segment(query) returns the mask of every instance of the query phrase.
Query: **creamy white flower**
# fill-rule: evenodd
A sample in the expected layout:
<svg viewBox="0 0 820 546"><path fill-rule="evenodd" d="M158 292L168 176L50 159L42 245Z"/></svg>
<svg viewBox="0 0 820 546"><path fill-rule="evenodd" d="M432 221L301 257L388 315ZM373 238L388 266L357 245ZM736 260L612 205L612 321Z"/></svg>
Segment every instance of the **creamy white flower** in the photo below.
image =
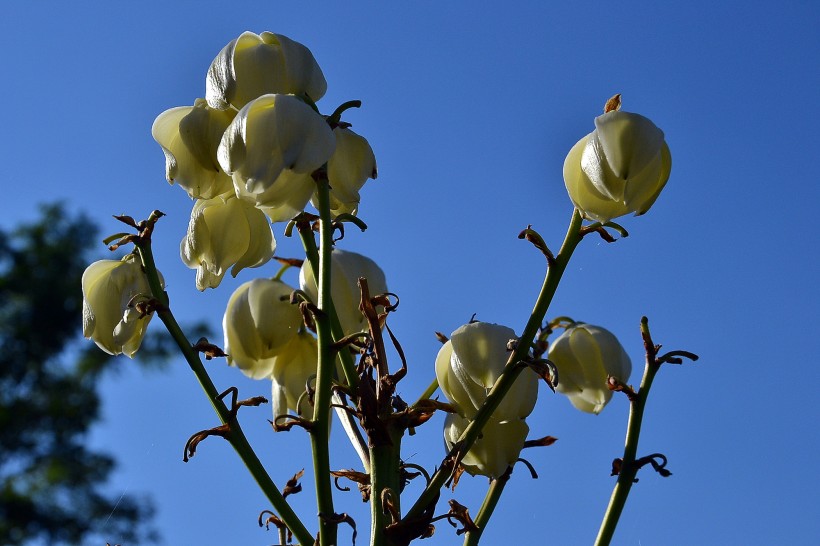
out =
<svg viewBox="0 0 820 546"><path fill-rule="evenodd" d="M238 366L247 376L256 379L269 377L273 370L274 362L273 358L296 336L302 323L302 319L298 306L291 304L289 300L293 288L278 280L256 279L240 285L230 298L223 319L224 349L228 356L229 364Z"/></svg>
<svg viewBox="0 0 820 546"><path fill-rule="evenodd" d="M639 215L647 212L658 196L668 180L671 170L671 155L662 131L648 119L638 114L612 110L596 118L594 131L580 140L570 151L564 162L564 179L570 198L585 218L602 222L633 212Z"/></svg>
<svg viewBox="0 0 820 546"><path fill-rule="evenodd" d="M344 213L353 214L357 213L360 200L359 192L368 179L375 179L377 175L376 159L372 149L365 138L346 128L337 128L333 130L336 140L336 148L328 163L328 179L330 186L330 206L332 217ZM314 196L313 203L318 209L318 204Z"/></svg>
<svg viewBox="0 0 820 546"><path fill-rule="evenodd" d="M327 87L325 79L313 55L307 47L282 35L266 32L259 35L246 31L223 48L209 68L206 80L206 95L208 103L214 108L221 109L232 107L240 109L252 100L262 95L274 93L299 95L306 94L315 102L324 95Z"/></svg>
<svg viewBox="0 0 820 546"><path fill-rule="evenodd" d="M367 257L357 253L333 249L331 256L331 298L344 333L349 334L362 331L367 328L367 322L359 309L359 305L361 298L357 280L361 277L366 278L371 296L386 293L387 287L384 273L374 261ZM305 260L300 271L300 286L314 301L318 301L318 287L310 263Z"/></svg>
<svg viewBox="0 0 820 546"><path fill-rule="evenodd" d="M291 340L272 358L273 364L271 376L272 384L272 397L271 402L274 417L286 414L289 409L295 412L310 417L312 412L311 406L306 396L302 397L312 376L317 373L318 362L317 341L311 334L305 331L301 331ZM303 402L296 408L301 396Z"/></svg>
<svg viewBox="0 0 820 546"><path fill-rule="evenodd" d="M566 395L577 409L589 413L599 414L612 397L612 393L607 386L608 377L611 376L624 383L628 381L632 368L631 360L614 334L603 328L587 324L580 323L570 327L551 344L547 356L555 365L558 371L558 384L555 390Z"/></svg>
<svg viewBox="0 0 820 546"><path fill-rule="evenodd" d="M513 465L517 460L526 440L529 428L524 419L515 419L507 421L497 421L490 419L482 429L481 436L473 445L465 456L462 461L466 471L473 475L479 474L491 478L497 478L504 474L508 467ZM448 414L445 419L444 432L445 446L448 452L453 447L471 421L457 414Z"/></svg>
<svg viewBox="0 0 820 546"><path fill-rule="evenodd" d="M125 354L132 358L140 345L152 315L140 317L133 304L149 299L151 292L147 278L136 256L130 253L121 260L101 260L93 263L84 272L82 278L83 302L83 336L90 338L104 351L112 355ZM164 282L160 274L160 280L164 288Z"/></svg>
<svg viewBox="0 0 820 546"><path fill-rule="evenodd" d="M233 189L231 177L222 170L217 160L217 149L224 133L234 117L235 111L221 111L210 108L203 99L197 99L193 106L172 108L159 115L152 125L152 136L162 147L166 160L166 177L170 184L176 183L186 191L191 198L209 199Z"/></svg>
<svg viewBox="0 0 820 546"><path fill-rule="evenodd" d="M311 174L329 160L335 148L335 137L324 119L300 99L291 95L264 95L249 103L238 113L225 132L218 149L218 160L223 170L233 176L233 182L238 196L252 201L258 206L276 211L282 207L290 210L301 211L309 201L315 187Z"/></svg>
<svg viewBox="0 0 820 546"><path fill-rule="evenodd" d="M513 330L501 325L479 322L474 322L462 326L451 334L450 340L443 345L436 358L436 374L440 389L452 403L456 405L461 415L472 418L486 399L489 392L504 370L510 353L507 347L508 342L516 338ZM539 377L530 369L525 369L520 374L492 416L497 421L520 419L530 414L536 404Z"/></svg>
<svg viewBox="0 0 820 546"><path fill-rule="evenodd" d="M224 275L231 266L231 275L235 277L243 268L260 266L271 259L276 247L274 236L265 214L251 204L237 198L231 193L208 200L197 200L193 208L187 233L180 245L180 253L183 261L189 268L197 269L196 283L197 289L215 288L220 284Z"/></svg>

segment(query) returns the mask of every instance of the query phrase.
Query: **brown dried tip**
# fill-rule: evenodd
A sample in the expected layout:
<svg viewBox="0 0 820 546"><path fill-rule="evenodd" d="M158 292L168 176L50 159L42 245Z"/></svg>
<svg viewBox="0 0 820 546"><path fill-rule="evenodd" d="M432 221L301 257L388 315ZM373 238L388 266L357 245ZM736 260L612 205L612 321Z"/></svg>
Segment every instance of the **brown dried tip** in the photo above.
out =
<svg viewBox="0 0 820 546"><path fill-rule="evenodd" d="M298 480L302 478L304 474L304 468L294 475L291 479L287 481L285 488L283 490L283 499L290 495L298 493L302 491L302 487Z"/></svg>
<svg viewBox="0 0 820 546"><path fill-rule="evenodd" d="M228 355L219 347L210 343L205 337L201 337L192 347L195 351L202 352L205 356L206 360L210 360L217 357L227 357Z"/></svg>
<svg viewBox="0 0 820 546"><path fill-rule="evenodd" d="M621 100L621 94L619 93L609 99L606 103L604 109L604 113L608 113L612 111L616 111L620 110L622 101Z"/></svg>
<svg viewBox="0 0 820 546"><path fill-rule="evenodd" d="M294 258L290 258L278 257L274 256L274 260L283 265L288 265L294 267L301 267L304 261L305 260Z"/></svg>
<svg viewBox="0 0 820 546"><path fill-rule="evenodd" d="M546 447L552 445L559 439L551 436L546 436L541 438L532 440L527 440L524 444L524 448L537 447Z"/></svg>
<svg viewBox="0 0 820 546"><path fill-rule="evenodd" d="M243 406L252 407L256 407L262 404L268 403L268 400L263 396L256 396L237 402L235 406L237 408Z"/></svg>
<svg viewBox="0 0 820 546"><path fill-rule="evenodd" d="M287 529L287 528L283 521L272 512L269 510L263 510L260 514L258 519L258 523L260 527L264 525L268 531L271 524L275 525L279 529ZM290 542L291 534L288 529L288 542ZM267 515L267 519L262 519Z"/></svg>
<svg viewBox="0 0 820 546"><path fill-rule="evenodd" d="M473 531L478 531L479 529L472 519L466 506L462 505L454 500L449 500L450 510L448 513L448 519L455 528L456 524L451 520L455 520L462 524L463 528L457 529L456 534L459 535Z"/></svg>
<svg viewBox="0 0 820 546"><path fill-rule="evenodd" d="M461 477L467 468L465 466L459 463L453 472L450 479L451 481L451 491L455 491L456 488L459 482Z"/></svg>

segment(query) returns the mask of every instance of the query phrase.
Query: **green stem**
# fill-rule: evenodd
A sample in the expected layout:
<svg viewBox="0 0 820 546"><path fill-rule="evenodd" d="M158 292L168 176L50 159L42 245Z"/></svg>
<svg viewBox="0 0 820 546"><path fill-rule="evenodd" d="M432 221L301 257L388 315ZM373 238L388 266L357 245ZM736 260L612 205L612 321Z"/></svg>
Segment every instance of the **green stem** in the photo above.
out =
<svg viewBox="0 0 820 546"><path fill-rule="evenodd" d="M635 464L644 411L647 400L652 384L660 366L656 361L656 355L654 346L646 345L647 353L646 364L642 380L636 397L631 402L623 457L620 472L603 519L595 542L595 546L605 546L610 544L638 470ZM645 340L649 338L648 322L644 316L641 322L641 331Z"/></svg>
<svg viewBox="0 0 820 546"><path fill-rule="evenodd" d="M333 340L330 317L331 304L331 272L332 228L330 214L329 183L326 177L320 177L317 182L317 195L320 220L319 275L317 279L319 312L315 318L318 347L318 360L313 425L310 432L315 480L315 486L319 516L319 546L331 546L336 544L337 526L327 519L334 515L330 469L329 439L330 425L331 390L335 359L335 354L332 348Z"/></svg>
<svg viewBox="0 0 820 546"><path fill-rule="evenodd" d="M583 236L581 232L582 219L578 211L574 210L566 236L560 250L553 263L549 266L533 310L515 349L509 357L505 371L493 386L483 404L458 441L447 455L428 485L406 515L405 520L418 518L436 497L457 464L469 450L478 438L481 430L511 387L523 368L517 364L525 358L542 323L562 276L573 253Z"/></svg>
<svg viewBox="0 0 820 546"><path fill-rule="evenodd" d="M318 280L320 275L319 258L319 250L311 230L299 229L299 233L306 256L318 285ZM340 350L339 354L345 379L349 387L354 391L358 383L358 377L356 373L356 366L353 357L348 350ZM331 329L335 341L343 338L344 334L334 306L332 300L328 302L329 310L325 311L330 315Z"/></svg>
<svg viewBox="0 0 820 546"><path fill-rule="evenodd" d="M363 465L365 473L370 471L370 461L369 452L361 432L356 423L354 417L344 410L338 409L337 413L347 434ZM318 279L320 275L319 258L319 251L311 229L299 229L299 233L307 259L313 271L314 279ZM355 392L358 381L353 356L349 351L343 348L338 353L346 381L351 390ZM331 299L330 308L331 331L336 342L345 336ZM338 395L333 394L334 402L339 404L343 401Z"/></svg>
<svg viewBox="0 0 820 546"><path fill-rule="evenodd" d="M466 534L463 546L477 546L486 526L496 507L506 485L512 473L512 467L510 466L505 473L498 478L492 480L489 487L484 500L474 521L478 529L474 531L470 531Z"/></svg>
<svg viewBox="0 0 820 546"><path fill-rule="evenodd" d="M230 411L219 398L219 393L209 376L197 353L177 322L170 309L168 296L161 284L149 241L137 246L149 283L154 298L160 302L161 306L157 313L181 351L223 424L230 420ZM254 452L238 422L234 419L230 424L229 441L278 514L302 545L313 544L314 538L288 504Z"/></svg>
<svg viewBox="0 0 820 546"><path fill-rule="evenodd" d="M281 282L282 277L287 270L290 269L291 265L287 264L283 265L282 265L273 278L273 280L280 280Z"/></svg>
<svg viewBox="0 0 820 546"><path fill-rule="evenodd" d="M420 396L417 400L413 405L414 406L418 404L419 402L430 399L435 392L438 388L438 381L435 377L423 393Z"/></svg>

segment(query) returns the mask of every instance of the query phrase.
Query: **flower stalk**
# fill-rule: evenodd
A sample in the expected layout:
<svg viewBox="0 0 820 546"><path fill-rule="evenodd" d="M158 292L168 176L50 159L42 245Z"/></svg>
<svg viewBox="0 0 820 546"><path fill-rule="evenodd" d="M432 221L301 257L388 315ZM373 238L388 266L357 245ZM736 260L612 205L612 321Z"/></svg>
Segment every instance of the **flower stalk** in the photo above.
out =
<svg viewBox="0 0 820 546"><path fill-rule="evenodd" d="M513 467L509 466L506 472L499 477L491 481L483 502L474 521L476 528L468 531L465 536L463 546L477 546L485 528L497 505L503 491L509 480L512 473Z"/></svg>
<svg viewBox="0 0 820 546"><path fill-rule="evenodd" d="M270 477L248 441L238 422L231 419L230 411L219 397L219 393L210 378L197 353L177 322L169 306L169 299L160 282L151 247L150 238L142 238L136 245L152 291L152 295L159 303L156 312L181 351L223 424L229 424L230 430L227 438L259 486L287 526L301 544L312 544L313 537L286 501L282 494Z"/></svg>
<svg viewBox="0 0 820 546"><path fill-rule="evenodd" d="M618 478L604 516L595 542L595 546L605 546L610 544L632 486L636 481L636 475L642 465L636 458L644 411L652 384L663 362L681 363L680 355L695 361L698 356L684 351L677 351L658 358L657 353L660 346L654 344L650 334L647 317L642 317L640 328L646 354L646 365L638 392L624 389L630 401L630 412L627 429L624 452L618 471ZM658 470L661 475L668 476L670 472ZM649 457L660 456L665 461L664 455L656 454ZM620 386L615 390L622 390Z"/></svg>
<svg viewBox="0 0 820 546"><path fill-rule="evenodd" d="M430 504L435 502L441 489L461 460L478 438L482 429L524 368L520 363L525 359L542 323L557 289L558 285L572 255L583 236L581 232L582 219L579 211L575 209L559 253L549 265L543 283L532 312L515 349L509 357L505 371L492 387L484 403L458 441L446 456L438 470L433 475L428 485L402 520L411 521L421 516Z"/></svg>
<svg viewBox="0 0 820 546"><path fill-rule="evenodd" d="M310 431L318 512L319 512L319 546L331 546L336 544L336 524L329 521L328 516L334 515L329 457L329 444L331 393L335 356L332 350L333 338L330 318L331 302L331 258L333 230L330 217L329 184L326 176L318 176L317 181L317 194L320 216L320 244L319 248L318 305L319 311L315 317L319 355L316 383L316 390L313 420L314 425Z"/></svg>
<svg viewBox="0 0 820 546"><path fill-rule="evenodd" d="M362 461L365 472L369 472L370 466L370 455L366 444L353 416L342 408L337 408L336 412L339 417L351 443ZM314 278L319 278L319 250L312 232L309 226L301 225L298 230L308 262L313 269ZM351 392L355 392L358 381L353 358L350 352L343 348L338 353L346 382ZM333 339L337 341L344 338L344 333L334 307L329 301L329 311ZM333 403L341 405L344 400L337 394L333 394Z"/></svg>

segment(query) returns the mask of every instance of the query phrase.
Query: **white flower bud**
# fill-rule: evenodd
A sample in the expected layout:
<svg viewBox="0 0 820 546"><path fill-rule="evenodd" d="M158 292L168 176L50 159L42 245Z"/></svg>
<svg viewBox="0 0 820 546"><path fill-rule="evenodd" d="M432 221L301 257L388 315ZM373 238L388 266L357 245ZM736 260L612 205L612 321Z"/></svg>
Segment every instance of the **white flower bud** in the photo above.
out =
<svg viewBox="0 0 820 546"><path fill-rule="evenodd" d="M228 356L229 364L238 366L247 376L256 379L269 377L273 370L274 358L297 334L302 323L302 319L298 306L290 304L290 295L294 288L278 280L256 279L239 286L230 298L223 319L224 349Z"/></svg>
<svg viewBox="0 0 820 546"><path fill-rule="evenodd" d="M649 120L641 115L613 110L596 118L594 131L580 140L571 150L565 159L563 171L565 183L571 199L585 218L602 222L633 212L640 215L648 211L667 182L671 171L671 155L662 131Z"/></svg>
<svg viewBox="0 0 820 546"><path fill-rule="evenodd" d="M272 384L272 397L271 401L274 418L287 413L289 409L299 414L310 417L312 412L311 406L306 396L302 396L311 377L317 373L318 362L317 341L311 334L305 331L301 331L272 358L273 364L271 376ZM301 396L302 402L297 409L297 404Z"/></svg>
<svg viewBox="0 0 820 546"><path fill-rule="evenodd" d="M196 283L197 289L217 288L228 268L232 266L231 273L234 277L245 267L257 267L267 262L272 258L276 245L270 225L263 212L231 193L208 200L197 200L193 208L187 234L180 244L180 252L182 260L189 268L197 269Z"/></svg>
<svg viewBox="0 0 820 546"><path fill-rule="evenodd" d="M486 399L489 392L504 370L510 353L507 347L509 341L516 338L513 330L501 325L479 322L463 325L451 334L450 340L443 345L436 358L436 374L439 386L450 401L457 406L461 415L472 418ZM520 374L494 413L492 418L497 421L520 419L530 414L536 404L539 377L530 369L525 369Z"/></svg>
<svg viewBox="0 0 820 546"><path fill-rule="evenodd" d="M277 221L282 214L281 209L299 212L304 209L315 189L315 184L310 175L329 160L335 148L335 137L324 119L300 99L291 95L264 95L244 106L225 131L217 153L222 169L233 176L233 181L238 197L250 200L267 212L273 211L272 220Z"/></svg>
<svg viewBox="0 0 820 546"><path fill-rule="evenodd" d="M360 200L359 191L368 179L375 179L377 175L376 159L372 149L366 139L346 128L337 128L333 130L336 140L336 148L328 163L328 178L330 186L330 206L332 217L344 213L353 214L357 213ZM318 204L314 196L313 204L318 208Z"/></svg>
<svg viewBox="0 0 820 546"><path fill-rule="evenodd" d="M496 421L491 418L482 429L480 438L476 441L462 460L465 470L472 475L483 475L492 479L500 477L511 466L516 462L525 443L529 428L524 419L515 419L507 421ZM469 424L470 420L456 414L448 414L445 420L444 431L445 446L448 452L453 447Z"/></svg>
<svg viewBox="0 0 820 546"><path fill-rule="evenodd" d="M607 385L609 375L624 383L628 381L632 368L631 360L614 334L601 327L580 323L570 327L551 344L547 357L556 365L558 372L558 384L555 390L567 396L575 407L583 412L599 414L613 396Z"/></svg>
<svg viewBox="0 0 820 546"><path fill-rule="evenodd" d="M130 253L121 260L100 260L90 265L84 272L82 278L83 302L83 336L90 338L104 351L112 355L125 354L132 358L140 345L152 315L141 317L133 304L149 299L151 292L147 278L137 257ZM160 281L165 285L160 274Z"/></svg>
<svg viewBox="0 0 820 546"><path fill-rule="evenodd" d="M350 334L367 329L367 322L359 309L359 305L361 298L357 280L361 277L366 278L371 296L388 292L384 273L374 261L369 258L357 253L333 249L331 256L331 297L338 317L345 334ZM305 261L300 271L300 286L314 301L318 301L318 287L310 263Z"/></svg>
<svg viewBox="0 0 820 546"><path fill-rule="evenodd" d="M170 184L176 183L186 191L191 198L209 199L226 192L231 191L233 187L231 177L222 170L217 160L217 149L224 133L234 117L235 111L221 111L210 108L203 99L197 99L194 106L173 108L164 112L157 117L152 126L152 136L161 146L166 158L166 177Z"/></svg>
<svg viewBox="0 0 820 546"><path fill-rule="evenodd" d="M307 94L315 103L325 94L327 85L323 74L310 50L303 45L279 34L264 32L259 35L247 31L224 47L209 67L206 82L206 95L208 104L217 109L225 109L231 106L238 110L254 99L262 95L275 93L300 95Z"/></svg>

